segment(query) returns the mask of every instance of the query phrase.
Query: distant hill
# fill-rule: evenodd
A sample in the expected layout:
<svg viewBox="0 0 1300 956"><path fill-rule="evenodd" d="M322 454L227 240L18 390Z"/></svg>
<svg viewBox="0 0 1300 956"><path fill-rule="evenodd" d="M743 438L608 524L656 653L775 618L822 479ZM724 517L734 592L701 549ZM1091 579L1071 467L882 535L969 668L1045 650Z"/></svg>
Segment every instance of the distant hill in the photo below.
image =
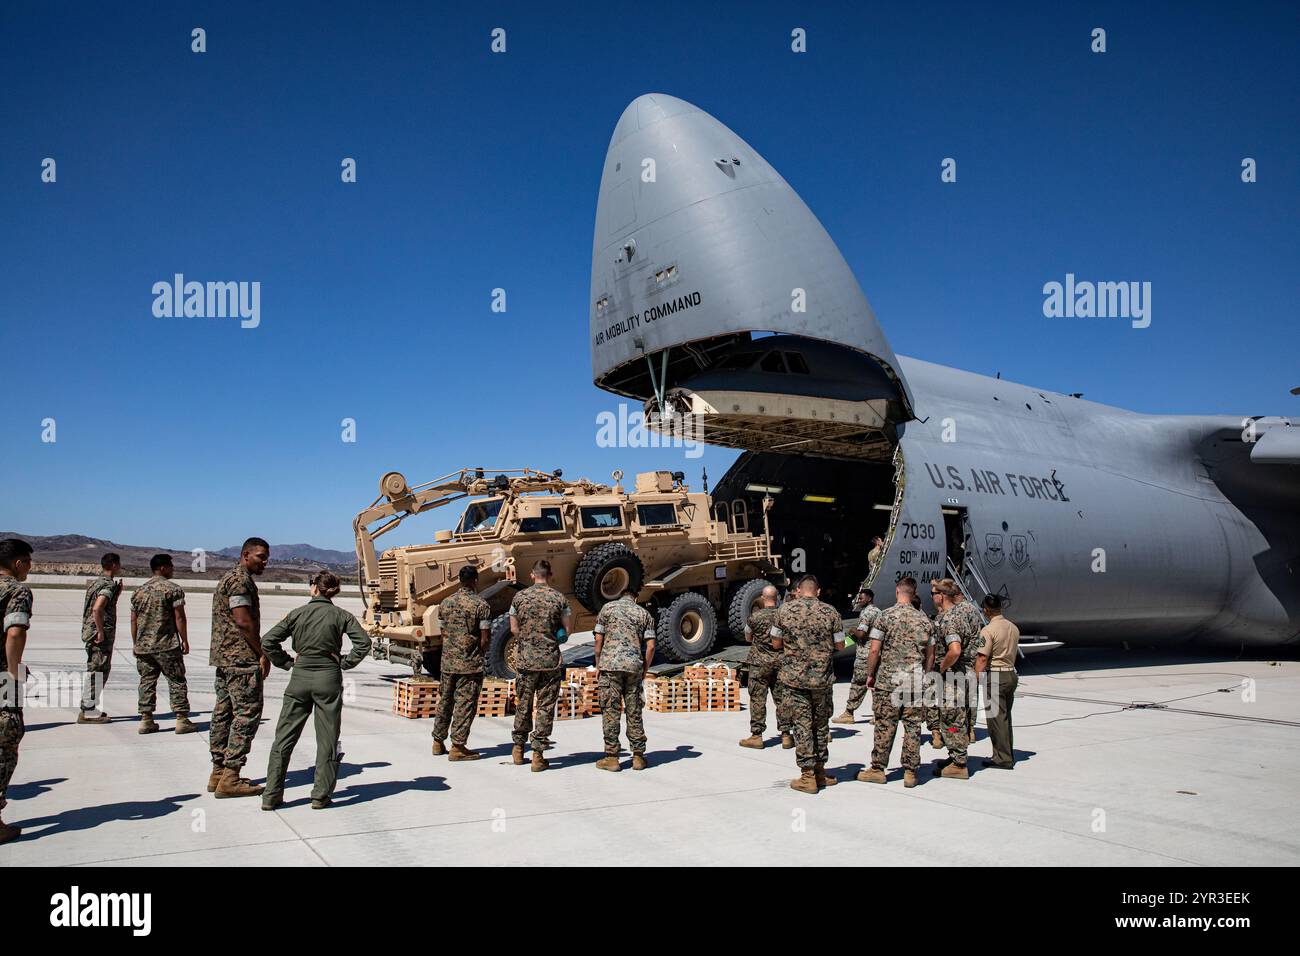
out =
<svg viewBox="0 0 1300 956"><path fill-rule="evenodd" d="M149 560L157 553L173 554L177 577L212 577L232 567L239 557L239 547L206 551L206 566L203 572L191 572L192 548L131 545L79 534L67 534L43 536L0 530L0 537L17 537L28 541L34 548L34 565L37 573L84 575L96 573L102 555L111 551L119 554L125 571L129 576L149 576ZM294 545L272 545L272 558L265 575L267 580L294 581L307 579L317 570L327 568L350 580L355 578L356 560L353 553L298 544Z"/></svg>
<svg viewBox="0 0 1300 956"><path fill-rule="evenodd" d="M313 562L326 565L356 565L356 553L316 547L308 544L271 544L271 552L273 560L285 560ZM237 560L241 553L239 544L211 553Z"/></svg>

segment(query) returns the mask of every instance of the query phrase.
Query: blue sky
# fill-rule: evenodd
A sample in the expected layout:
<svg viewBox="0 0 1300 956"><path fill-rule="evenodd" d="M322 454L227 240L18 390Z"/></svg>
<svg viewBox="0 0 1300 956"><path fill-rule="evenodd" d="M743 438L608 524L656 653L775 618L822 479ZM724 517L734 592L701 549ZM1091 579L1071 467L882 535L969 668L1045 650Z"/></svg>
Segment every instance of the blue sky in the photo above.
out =
<svg viewBox="0 0 1300 956"><path fill-rule="evenodd" d="M420 481L465 465L563 467L570 476L670 467L719 478L735 454L719 448L689 462L679 452L596 448L596 415L616 403L591 385L587 321L592 226L602 158L618 114L638 93L662 91L696 103L736 131L777 167L819 217L850 263L897 352L1150 412L1296 414L1295 306L1300 290L1300 69L1300 14L1295 4L936 4L660 4L421 4L6 4L0 15L0 305L5 347L3 527L34 534L80 532L140 545L225 547L249 535L351 549L350 518L373 499L380 473L395 468ZM1119 321L1044 319L1041 286L1065 276L1152 282L1152 327L1138 331ZM152 286L179 271L191 279L261 281L261 327L243 331L235 320L154 318ZM940 184L939 161L957 158L958 183ZM489 53L489 31L507 29L508 53ZM341 158L357 158L358 183L340 183ZM808 30L808 53L789 52L791 28ZM1090 53L1090 30L1105 27L1109 51ZM492 288L507 289L508 313L489 311ZM1240 161L1257 159L1259 182L1241 183ZM208 53L189 51L194 26L206 28ZM39 181L44 157L57 159L57 184ZM339 441L342 418L357 420L357 442ZM41 442L42 419L57 420L57 442Z"/></svg>

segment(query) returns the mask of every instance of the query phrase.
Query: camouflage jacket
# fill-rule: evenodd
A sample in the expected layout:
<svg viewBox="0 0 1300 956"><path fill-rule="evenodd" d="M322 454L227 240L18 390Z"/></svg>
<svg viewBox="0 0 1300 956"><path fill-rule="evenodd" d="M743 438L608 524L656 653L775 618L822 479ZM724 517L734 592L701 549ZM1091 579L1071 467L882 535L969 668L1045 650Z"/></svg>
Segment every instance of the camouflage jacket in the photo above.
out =
<svg viewBox="0 0 1300 956"><path fill-rule="evenodd" d="M860 636L855 636L855 644L860 647L869 646L869 637L871 629L878 626L877 622L883 610L877 606L872 603L861 609L855 631L859 632Z"/></svg>
<svg viewBox="0 0 1300 956"><path fill-rule="evenodd" d="M482 632L490 625L491 611L488 602L471 589L463 587L440 603L438 611L442 632L442 651L441 666L442 672L450 674L479 674L484 672L484 657L482 649Z"/></svg>
<svg viewBox="0 0 1300 956"><path fill-rule="evenodd" d="M563 595L549 585L535 584L516 594L509 613L518 623L516 670L552 670L561 667L561 656L556 636L569 605Z"/></svg>
<svg viewBox="0 0 1300 956"><path fill-rule="evenodd" d="M922 611L908 605L896 604L880 613L872 630L882 632L882 646L874 685L878 692L888 693L903 684L917 691L921 689L926 650L934 640L934 625Z"/></svg>
<svg viewBox="0 0 1300 956"><path fill-rule="evenodd" d="M33 605L33 595L30 587L9 575L0 575L0 618L4 624L0 631L0 708L21 708L23 701L21 688L9 673L4 638L11 627L29 628Z"/></svg>
<svg viewBox="0 0 1300 956"><path fill-rule="evenodd" d="M746 662L750 667L759 668L779 664L782 658L782 652L773 648L771 632L779 607L760 607L752 612L746 624L746 630L752 639Z"/></svg>
<svg viewBox="0 0 1300 956"><path fill-rule="evenodd" d="M961 602L943 613L936 619L934 624L936 638L946 647L953 635L960 639L961 647L961 655L954 669L973 669L979 638L979 634L985 623L981 613L974 604L967 600Z"/></svg>
<svg viewBox="0 0 1300 956"><path fill-rule="evenodd" d="M135 617L135 637L132 648L136 654L149 654L177 650L181 647L180 637L175 623L174 608L184 606L184 592L180 586L162 576L154 576L132 594L130 603Z"/></svg>
<svg viewBox="0 0 1300 956"><path fill-rule="evenodd" d="M87 583L83 607L83 617L82 638L83 642L93 641L97 631L92 610L99 596L108 598L104 610L104 631L106 639L111 640L115 635L117 607L117 601L122 589L122 582L106 575L99 575Z"/></svg>
<svg viewBox="0 0 1300 956"><path fill-rule="evenodd" d="M833 686L834 678L832 663L835 641L843 639L843 625L839 614L830 606L813 598L799 597L788 600L778 610L770 634L783 640L783 652L779 676L780 683L793 687L808 689L824 689Z"/></svg>
<svg viewBox="0 0 1300 956"><path fill-rule="evenodd" d="M260 637L260 602L258 589L252 575L240 562L220 579L213 596L210 656L209 665L216 667L248 667L256 664L257 658L236 624L232 608L240 606L247 607L252 617L255 631Z"/></svg>
<svg viewBox="0 0 1300 956"><path fill-rule="evenodd" d="M655 639L654 620L649 611L635 603L633 597L625 596L602 606L593 630L602 636L602 647L596 666L603 671L642 674L645 666L644 643Z"/></svg>

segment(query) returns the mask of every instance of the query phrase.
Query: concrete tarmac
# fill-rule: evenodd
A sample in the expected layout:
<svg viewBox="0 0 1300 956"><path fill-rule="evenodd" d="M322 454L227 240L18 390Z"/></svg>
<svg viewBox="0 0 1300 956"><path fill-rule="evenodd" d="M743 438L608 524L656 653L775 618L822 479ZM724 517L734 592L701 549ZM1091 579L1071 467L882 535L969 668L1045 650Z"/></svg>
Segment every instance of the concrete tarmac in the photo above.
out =
<svg viewBox="0 0 1300 956"><path fill-rule="evenodd" d="M291 760L285 808L264 813L257 798L217 800L205 791L213 672L208 663L211 596L194 594L188 606L192 651L186 662L198 734L137 736L135 667L129 641L129 592L119 602L119 633L105 699L111 725L76 726L76 680L83 667L80 592L37 587L26 661L31 670L24 742L3 819L24 828L22 839L0 847L0 865L378 865L517 864L684 865L797 863L984 865L1295 865L1300 862L1300 823L1292 809L1300 780L1300 664L1065 649L1026 659L1014 712L1018 763L1015 772L979 769L992 750L982 727L973 746L969 781L934 778L928 763L942 754L923 744L921 786L903 789L896 739L886 786L858 783L852 777L870 761L869 701L855 727L833 725L829 766L841 783L813 797L787 789L796 772L793 752L780 749L769 713L769 748L758 752L737 747L748 731L748 713L645 714L651 769L610 774L592 766L603 753L600 717L556 722L550 770L537 774L509 763L511 718L478 718L470 742L485 759L453 764L429 754L432 719L408 720L392 714L393 682L410 671L370 659L351 672L343 735L344 759L332 808L309 809L315 745L310 724ZM288 672L272 670L264 719L244 774L262 779ZM263 595L264 630L304 599ZM843 680L834 688L838 713L849 691ZM359 601L345 598L340 604L359 614Z"/></svg>

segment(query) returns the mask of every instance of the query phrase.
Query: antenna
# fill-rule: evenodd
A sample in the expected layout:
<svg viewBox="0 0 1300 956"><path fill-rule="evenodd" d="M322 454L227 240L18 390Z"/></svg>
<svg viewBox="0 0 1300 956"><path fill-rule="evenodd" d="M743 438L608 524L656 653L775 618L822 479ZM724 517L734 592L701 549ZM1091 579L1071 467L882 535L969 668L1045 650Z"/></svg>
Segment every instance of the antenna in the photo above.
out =
<svg viewBox="0 0 1300 956"><path fill-rule="evenodd" d="M706 495L708 492L708 487L707 466L702 469L702 481L703 491Z"/></svg>

